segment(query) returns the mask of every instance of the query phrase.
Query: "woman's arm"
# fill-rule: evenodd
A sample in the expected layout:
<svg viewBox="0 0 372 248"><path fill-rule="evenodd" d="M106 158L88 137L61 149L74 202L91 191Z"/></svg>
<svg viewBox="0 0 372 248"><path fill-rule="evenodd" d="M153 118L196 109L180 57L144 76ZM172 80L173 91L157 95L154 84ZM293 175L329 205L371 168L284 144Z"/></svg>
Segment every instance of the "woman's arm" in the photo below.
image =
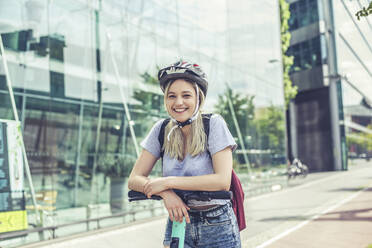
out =
<svg viewBox="0 0 372 248"><path fill-rule="evenodd" d="M158 158L157 158L149 152L147 150L143 149L133 168L128 181L128 188L140 192L145 192L144 187L149 180L148 176L153 168ZM171 190L165 190L157 192L156 194L162 197L164 201L165 206L169 214L170 219L182 222L182 218L185 217L187 223L190 223L190 219L187 210L189 209L179 197Z"/></svg>
<svg viewBox="0 0 372 248"><path fill-rule="evenodd" d="M144 192L144 186L149 179L148 176L151 172L158 158L157 158L152 154L145 149L143 149L133 168L129 177L128 184L128 188L139 192Z"/></svg>
<svg viewBox="0 0 372 248"><path fill-rule="evenodd" d="M146 182L144 189L144 193L149 196L153 195L168 189L192 190L205 191L212 191L229 190L231 181L232 163L232 152L230 147L226 147L225 149L220 151L216 153L212 156L212 160L213 166L215 173L213 174L199 176L177 177L168 177L152 179Z"/></svg>

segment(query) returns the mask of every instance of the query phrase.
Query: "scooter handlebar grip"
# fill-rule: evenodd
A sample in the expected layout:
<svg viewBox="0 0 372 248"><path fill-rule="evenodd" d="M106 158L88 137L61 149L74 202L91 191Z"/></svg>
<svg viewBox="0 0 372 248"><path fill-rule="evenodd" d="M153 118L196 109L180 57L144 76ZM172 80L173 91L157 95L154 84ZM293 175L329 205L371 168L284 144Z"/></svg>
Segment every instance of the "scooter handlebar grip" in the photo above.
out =
<svg viewBox="0 0 372 248"><path fill-rule="evenodd" d="M152 195L151 198L148 198L144 193L132 190L131 189L128 193L128 198L129 202L143 200L150 200L148 199L157 200L161 200L163 199L159 196L157 195Z"/></svg>

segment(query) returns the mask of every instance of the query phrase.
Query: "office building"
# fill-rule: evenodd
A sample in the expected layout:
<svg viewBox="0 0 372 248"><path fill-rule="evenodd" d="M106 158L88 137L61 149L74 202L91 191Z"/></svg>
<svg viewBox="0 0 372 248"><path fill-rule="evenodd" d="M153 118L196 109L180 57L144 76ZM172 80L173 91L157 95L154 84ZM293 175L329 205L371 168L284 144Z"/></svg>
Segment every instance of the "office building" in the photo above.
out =
<svg viewBox="0 0 372 248"><path fill-rule="evenodd" d="M289 26L292 37L288 54L294 56L294 63L291 73L291 78L294 84L298 86L299 92L290 109L290 136L292 156L301 158L309 167L311 171L347 170L348 150L346 138L353 125L349 118L345 120L345 108L352 106L359 106L371 116L372 76L372 27L370 18L362 18L358 21L355 15L363 6L368 6L368 1L322 0L289 0L291 15ZM366 125L357 131L371 133L367 130Z"/></svg>

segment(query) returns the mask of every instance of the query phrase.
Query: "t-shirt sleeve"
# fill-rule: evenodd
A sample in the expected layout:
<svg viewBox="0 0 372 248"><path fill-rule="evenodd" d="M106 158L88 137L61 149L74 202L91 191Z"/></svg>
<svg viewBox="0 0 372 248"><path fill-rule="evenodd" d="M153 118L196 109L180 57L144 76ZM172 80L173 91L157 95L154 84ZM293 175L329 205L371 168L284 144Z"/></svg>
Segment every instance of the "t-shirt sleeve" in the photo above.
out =
<svg viewBox="0 0 372 248"><path fill-rule="evenodd" d="M160 144L158 138L161 127L162 124L164 120L159 120L152 128L149 133L144 140L140 143L141 147L149 152L157 158L161 157L160 156L161 150Z"/></svg>
<svg viewBox="0 0 372 248"><path fill-rule="evenodd" d="M224 119L219 115L213 114L210 120L210 128L208 142L208 149L211 154L212 155L226 148L227 147L231 147L232 151L236 151L237 145L233 137L230 132Z"/></svg>

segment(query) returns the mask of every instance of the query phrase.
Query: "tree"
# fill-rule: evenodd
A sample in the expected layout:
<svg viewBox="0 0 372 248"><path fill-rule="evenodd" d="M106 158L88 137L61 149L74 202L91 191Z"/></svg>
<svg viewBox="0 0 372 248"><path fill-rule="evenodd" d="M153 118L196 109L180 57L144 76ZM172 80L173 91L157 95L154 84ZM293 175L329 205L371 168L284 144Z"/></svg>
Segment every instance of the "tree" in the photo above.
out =
<svg viewBox="0 0 372 248"><path fill-rule="evenodd" d="M140 75L143 83L146 87L146 89L139 88L133 91L133 97L138 103L132 105L131 108L133 112L131 117L136 121L136 125L134 127L136 133L141 137L146 134L153 124L155 118L161 118L167 116L166 111L164 107L163 95L160 90L159 85L157 78L153 76L147 72Z"/></svg>
<svg viewBox="0 0 372 248"><path fill-rule="evenodd" d="M234 92L230 87L227 87L224 93L218 96L218 101L215 107L215 112L219 113L225 120L233 136L238 137L237 132L229 105L228 99L230 99L235 113L235 116L241 132L243 141L246 149L265 150L270 150L272 154L262 155L252 155L248 158L252 164L262 165L266 163L271 164L272 162L270 158L273 154L280 155L285 154L285 127L283 109L278 107L272 106L257 110L254 104L255 96L246 95ZM244 162L241 157L238 157L242 164Z"/></svg>
<svg viewBox="0 0 372 248"><path fill-rule="evenodd" d="M155 91L145 91L143 90L139 89L134 91L133 98L142 103L136 106L138 108L145 111L145 113L160 112L164 109L163 104L163 98L162 94L154 92ZM154 85L158 86L159 84L157 79L153 76L152 76L147 72L144 73L140 75L143 80L144 84L149 85L147 86Z"/></svg>
<svg viewBox="0 0 372 248"><path fill-rule="evenodd" d="M270 149L271 153L278 154L282 154L285 152L284 139L285 132L284 131L285 127L283 111L282 109L274 106L271 106L263 110L263 112L257 120L256 119L257 125L257 130L260 135L260 139L261 149Z"/></svg>
<svg viewBox="0 0 372 248"><path fill-rule="evenodd" d="M351 151L355 152L358 154L365 153L369 154L372 153L372 135L371 133L353 132L352 133L347 135L347 144L350 152ZM371 124L367 126L368 129L372 131L372 124Z"/></svg>
<svg viewBox="0 0 372 248"><path fill-rule="evenodd" d="M290 45L291 33L290 35L288 21L290 18L289 4L284 0L279 0L280 11L281 29L281 45L282 53L283 75L284 89L285 101L285 105L287 109L290 100L296 96L297 92L297 86L293 86L293 84L290 78L289 73L290 69L293 64L293 56L288 56L286 53Z"/></svg>
<svg viewBox="0 0 372 248"><path fill-rule="evenodd" d="M366 8L364 7L355 14L358 20L360 20L361 17L366 17L371 14L372 14L372 2L370 2L369 6Z"/></svg>
<svg viewBox="0 0 372 248"><path fill-rule="evenodd" d="M251 135L255 133L254 121L255 107L253 101L255 96L246 96L240 93L236 93L228 86L223 94L218 96L218 101L215 107L215 112L220 114L224 118L232 133L233 137L238 137L237 132L230 109L228 101L230 99L234 110L236 119L243 137L246 148L250 147L247 137L251 137Z"/></svg>
<svg viewBox="0 0 372 248"><path fill-rule="evenodd" d="M228 85L226 89L223 94L218 96L218 101L215 107L215 112L220 114L225 120L230 129L231 133L235 137L241 138L238 143L241 149L251 149L254 143L252 137L252 136L256 134L255 127L254 119L255 107L253 103L254 96L249 96L234 92ZM234 164L236 163L240 165L240 166L248 163L247 158L244 154L242 155L234 155ZM233 118L233 114L230 107L230 101L235 116L238 127L236 126ZM239 128L241 136L239 136L237 128ZM241 146L241 142L243 142L245 146Z"/></svg>

